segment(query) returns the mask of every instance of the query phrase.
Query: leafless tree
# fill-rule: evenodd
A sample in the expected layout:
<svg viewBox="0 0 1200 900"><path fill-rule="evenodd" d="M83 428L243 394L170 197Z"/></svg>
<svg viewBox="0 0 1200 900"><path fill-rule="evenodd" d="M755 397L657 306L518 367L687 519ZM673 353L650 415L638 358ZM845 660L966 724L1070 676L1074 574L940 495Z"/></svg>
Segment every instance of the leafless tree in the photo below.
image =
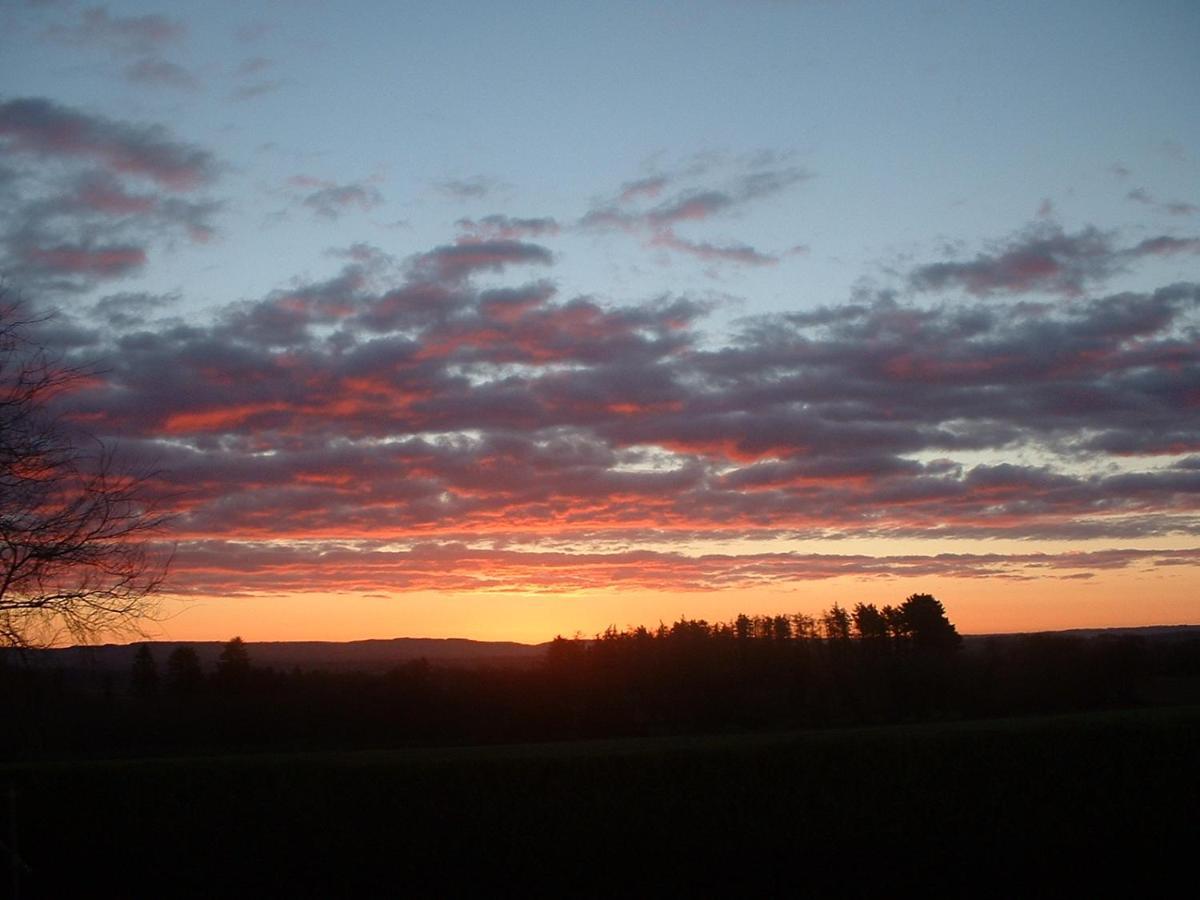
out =
<svg viewBox="0 0 1200 900"><path fill-rule="evenodd" d="M31 329L43 320L0 298L0 646L40 647L68 638L81 643L105 633L139 631L139 624L156 613L156 596L166 571L166 563L153 549L155 536L167 518L151 499L150 474L120 465L111 447L81 433L52 411L55 398L78 387L95 373L63 364L30 338Z"/></svg>

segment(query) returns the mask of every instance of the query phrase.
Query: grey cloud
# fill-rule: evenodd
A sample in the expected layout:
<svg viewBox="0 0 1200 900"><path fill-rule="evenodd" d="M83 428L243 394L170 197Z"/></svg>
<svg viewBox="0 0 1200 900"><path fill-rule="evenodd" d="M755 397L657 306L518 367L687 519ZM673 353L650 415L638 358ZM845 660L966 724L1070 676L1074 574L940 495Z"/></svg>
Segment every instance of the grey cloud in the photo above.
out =
<svg viewBox="0 0 1200 900"><path fill-rule="evenodd" d="M146 57L135 62L124 68L124 74L129 81L141 84L191 90L198 87L198 81L188 70L177 64L158 57Z"/></svg>
<svg viewBox="0 0 1200 900"><path fill-rule="evenodd" d="M214 180L218 166L212 154L198 146L171 139L166 129L158 125L135 125L81 112L43 98L23 98L0 103L0 138L6 139L8 152L92 160L117 173L147 177L169 190L189 190Z"/></svg>
<svg viewBox="0 0 1200 900"><path fill-rule="evenodd" d="M337 275L228 307L207 327L151 320L153 308L129 301L138 331L92 338L112 342L107 379L63 401L102 434L170 440L166 494L186 483L193 492L182 527L184 535L469 534L575 533L613 540L654 528L662 541L718 534L972 538L1142 537L1200 533L1200 410L1199 285L1180 283L1151 292L1077 298L1070 304L996 301L920 306L892 295L860 296L851 304L747 319L715 344L699 332L707 305L682 297L622 306L558 294L552 281L480 288L474 276L554 261L547 248L517 240L466 240L433 248L397 268L368 247L350 248ZM1191 252L1187 246L1140 244L1117 253ZM942 570L985 571L990 564L948 561ZM766 559L746 562L757 577L770 578ZM494 219L494 230L535 220ZM986 453L989 463L971 463L969 453ZM121 314L116 300L97 315Z"/></svg>
<svg viewBox="0 0 1200 900"><path fill-rule="evenodd" d="M531 218L515 218L498 214L493 214L477 220L466 218L459 219L455 224L459 228L480 238L509 240L530 237L535 238L559 234L559 224L552 218L547 217Z"/></svg>
<svg viewBox="0 0 1200 900"><path fill-rule="evenodd" d="M435 185L439 190L453 198L460 200L482 199L493 194L499 186L497 180L481 175L463 179L450 179L439 182Z"/></svg>
<svg viewBox="0 0 1200 900"><path fill-rule="evenodd" d="M91 115L38 98L0 102L0 150L23 162L20 168L5 169L6 177L0 181L5 201L0 207L0 265L16 287L50 301L55 294L74 293L141 270L151 249L181 234L195 243L212 238L220 203L183 195L215 180L219 167L214 157L201 147L174 140L162 126L140 126Z"/></svg>
<svg viewBox="0 0 1200 900"><path fill-rule="evenodd" d="M1031 228L1009 240L991 253L982 253L970 262L941 262L918 267L909 276L909 284L918 291L930 291L959 288L978 296L1040 292L1076 297L1125 270L1132 261L1152 255L1167 255L1183 252L1200 252L1200 239L1159 236L1143 240L1135 246L1122 248L1114 243L1115 236L1090 227L1074 234L1066 234L1058 226L1040 225Z"/></svg>
<svg viewBox="0 0 1200 900"><path fill-rule="evenodd" d="M119 54L140 54L181 39L187 32L183 22L155 14L136 16L116 16L109 14L106 8L97 6L83 10L77 24L52 26L44 33L48 39L73 46L90 46L103 48Z"/></svg>
<svg viewBox="0 0 1200 900"><path fill-rule="evenodd" d="M361 211L368 211L382 204L384 198L373 185L357 183L322 187L303 198L302 203L317 215L329 219L336 219L350 209L357 209Z"/></svg>

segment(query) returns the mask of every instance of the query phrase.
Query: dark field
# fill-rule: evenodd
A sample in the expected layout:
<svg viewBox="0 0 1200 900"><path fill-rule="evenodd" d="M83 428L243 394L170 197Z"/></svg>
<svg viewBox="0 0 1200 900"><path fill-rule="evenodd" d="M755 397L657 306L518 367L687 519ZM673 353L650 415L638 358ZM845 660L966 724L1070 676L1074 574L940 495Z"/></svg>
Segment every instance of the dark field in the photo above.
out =
<svg viewBox="0 0 1200 900"><path fill-rule="evenodd" d="M647 894L827 891L867 894L906 883L979 895L1027 896L1049 891L1049 882L1033 873L1043 863L1077 884L1117 869L1138 871L1142 888L1154 893L1170 871L1182 871L1195 843L1200 785L1200 706L974 722L765 734L323 754L275 754L8 765L0 769L0 781L17 789L20 848L33 871L24 881L22 897L401 896L407 894Z"/></svg>

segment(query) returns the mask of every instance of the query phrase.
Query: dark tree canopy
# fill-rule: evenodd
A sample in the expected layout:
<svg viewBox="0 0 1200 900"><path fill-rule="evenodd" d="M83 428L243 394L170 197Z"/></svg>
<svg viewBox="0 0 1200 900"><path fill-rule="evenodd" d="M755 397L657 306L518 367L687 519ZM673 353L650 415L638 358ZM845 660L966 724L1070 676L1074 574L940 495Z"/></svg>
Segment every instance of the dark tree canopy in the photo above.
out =
<svg viewBox="0 0 1200 900"><path fill-rule="evenodd" d="M174 698L186 698L195 694L203 682L204 676L198 655L193 647L185 645L175 648L166 659L166 690Z"/></svg>
<svg viewBox="0 0 1200 900"><path fill-rule="evenodd" d="M137 630L137 623L153 613L155 596L166 568L150 551L150 540L165 520L148 500L148 475L120 466L112 448L82 434L52 411L53 398L79 387L92 372L60 364L28 336L40 319L23 316L20 305L0 305L0 646L34 646L52 644L65 636L82 643L105 632Z"/></svg>
<svg viewBox="0 0 1200 900"><path fill-rule="evenodd" d="M911 594L899 608L899 614L904 623L905 630L914 647L921 650L938 651L947 651L955 649L961 644L961 638L953 624L949 620L941 603L929 594Z"/></svg>
<svg viewBox="0 0 1200 900"><path fill-rule="evenodd" d="M142 644L136 652L131 669L130 680L131 693L135 696L144 699L151 699L157 696L159 691L159 676L156 662L148 644Z"/></svg>
<svg viewBox="0 0 1200 900"><path fill-rule="evenodd" d="M251 664L246 646L240 636L235 636L223 647L217 662L216 675L219 683L226 688L235 689L244 685L251 671Z"/></svg>

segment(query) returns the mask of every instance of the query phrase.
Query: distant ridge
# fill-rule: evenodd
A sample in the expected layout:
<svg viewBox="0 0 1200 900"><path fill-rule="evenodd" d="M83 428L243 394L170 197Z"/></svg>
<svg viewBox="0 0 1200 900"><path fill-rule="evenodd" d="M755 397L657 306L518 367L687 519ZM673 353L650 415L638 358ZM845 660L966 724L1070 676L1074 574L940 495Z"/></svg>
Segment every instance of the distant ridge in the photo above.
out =
<svg viewBox="0 0 1200 900"><path fill-rule="evenodd" d="M383 670L402 663L425 659L433 664L467 666L502 665L528 665L543 658L546 645L471 640L459 638L395 638L333 642L313 641L245 642L251 664L261 667L339 670ZM146 643L160 666L177 647L191 646L206 669L214 666L226 641L148 641L128 644L108 644L27 651L25 655L30 662L39 667L123 671L128 669L138 648ZM0 657L17 653L11 650L2 650Z"/></svg>
<svg viewBox="0 0 1200 900"><path fill-rule="evenodd" d="M519 667L532 665L542 660L549 642L533 644L505 641L480 641L462 638L395 638L358 640L345 642L305 641L245 642L252 665L287 670L294 668L342 671L383 671L397 665L422 659L436 665L473 667L490 666ZM145 643L161 666L172 651L183 646L193 647L205 669L214 667L226 641L148 641L128 644L109 644L24 651L24 659L37 667L100 671L128 671L137 649ZM1041 635L1079 638L1135 636L1157 641L1200 638L1200 625L1177 625L1099 628L962 635L969 646L992 640L1003 641ZM14 658L20 651L0 647L0 662Z"/></svg>
<svg viewBox="0 0 1200 900"><path fill-rule="evenodd" d="M1085 638L1101 636L1137 636L1155 639L1164 639L1200 637L1200 625L1184 624L1175 625L1129 626L1098 628L1080 628L1051 631L1033 631L989 634L968 634L963 637L968 640L977 640L993 638L1014 638L1041 635L1050 635Z"/></svg>

